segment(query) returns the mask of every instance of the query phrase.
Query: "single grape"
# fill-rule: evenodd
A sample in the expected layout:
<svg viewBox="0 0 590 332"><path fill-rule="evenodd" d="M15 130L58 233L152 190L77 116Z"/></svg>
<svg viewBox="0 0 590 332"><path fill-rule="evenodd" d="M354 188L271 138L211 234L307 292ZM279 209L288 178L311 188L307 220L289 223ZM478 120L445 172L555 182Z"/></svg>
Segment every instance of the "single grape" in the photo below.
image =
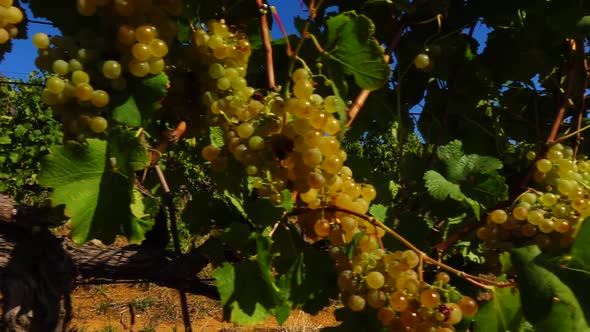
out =
<svg viewBox="0 0 590 332"><path fill-rule="evenodd" d="M65 84L65 83L61 78L53 76L53 77L48 78L46 82L46 88L51 92L55 94L59 94L60 93L64 90Z"/></svg>
<svg viewBox="0 0 590 332"><path fill-rule="evenodd" d="M368 291L366 296L366 300L370 307L375 308L375 309L380 308L384 306L387 300L386 301L386 296L384 292L376 289L372 289Z"/></svg>
<svg viewBox="0 0 590 332"><path fill-rule="evenodd" d="M387 307L382 307L378 310L377 314L377 318L381 323L384 326L388 326L395 320L397 316L395 312L391 308Z"/></svg>
<svg viewBox="0 0 590 332"><path fill-rule="evenodd" d="M535 159L536 157L536 153L534 151L530 150L528 151L527 151L526 155L526 159L530 160L531 161Z"/></svg>
<svg viewBox="0 0 590 332"><path fill-rule="evenodd" d="M109 102L110 98L108 93L106 91L102 90L94 90L92 93L91 102L94 106L98 107L102 107L106 106Z"/></svg>
<svg viewBox="0 0 590 332"><path fill-rule="evenodd" d="M314 224L314 231L317 235L321 237L325 237L329 235L330 234L331 226L328 220L321 218L323 219L318 219Z"/></svg>
<svg viewBox="0 0 590 332"><path fill-rule="evenodd" d="M105 62L104 63L102 67L102 72L105 77L109 79L116 79L120 77L122 70L121 64L118 62L114 60L109 60Z"/></svg>
<svg viewBox="0 0 590 332"><path fill-rule="evenodd" d="M309 148L311 149L306 149L302 154L302 159L305 164L306 165L310 167L314 167L319 164L322 160L322 154L319 148Z"/></svg>
<svg viewBox="0 0 590 332"><path fill-rule="evenodd" d="M104 132L107 128L108 124L106 119L100 116L94 116L90 121L89 126L91 130L95 133L100 133Z"/></svg>
<svg viewBox="0 0 590 332"><path fill-rule="evenodd" d="M365 280L368 287L374 289L378 289L384 286L385 282L385 278L381 272L377 271L373 271L369 273L368 273Z"/></svg>
<svg viewBox="0 0 590 332"><path fill-rule="evenodd" d="M463 316L461 309L456 303L446 303L442 306L444 306L449 310L449 314L447 319L445 321L446 324L450 325L454 325L458 323L462 320Z"/></svg>
<svg viewBox="0 0 590 332"><path fill-rule="evenodd" d="M149 44L149 49L151 53L152 56L159 58L161 58L167 55L169 50L167 45L163 40L157 39L153 39Z"/></svg>
<svg viewBox="0 0 590 332"><path fill-rule="evenodd" d="M136 35L135 30L132 26L128 25L123 25L119 27L117 37L119 42L124 45L132 45L135 43L136 39Z"/></svg>
<svg viewBox="0 0 590 332"><path fill-rule="evenodd" d="M540 172L545 173L549 172L553 167L553 165L551 161L547 159L541 159L536 162L536 167Z"/></svg>
<svg viewBox="0 0 590 332"><path fill-rule="evenodd" d="M293 92L296 97L302 99L307 99L312 95L314 88L312 83L306 80L301 80L296 82L293 88Z"/></svg>
<svg viewBox="0 0 590 332"><path fill-rule="evenodd" d="M419 262L419 257L417 253L412 250L407 250L402 253L402 259L407 263L409 268L411 269L417 266Z"/></svg>
<svg viewBox="0 0 590 332"><path fill-rule="evenodd" d="M88 83L90 82L90 78L88 74L86 72L79 70L78 71L74 71L71 76L71 80L74 85L77 85L81 83Z"/></svg>
<svg viewBox="0 0 590 332"><path fill-rule="evenodd" d="M353 295L348 298L347 304L350 309L354 311L360 311L364 309L366 305L366 301L365 300L362 296L357 295Z"/></svg>
<svg viewBox="0 0 590 332"><path fill-rule="evenodd" d="M463 296L457 303L464 317L472 317L477 313L478 309L478 305L476 301L472 298L468 296Z"/></svg>
<svg viewBox="0 0 590 332"><path fill-rule="evenodd" d="M423 54L419 54L415 57L414 62L415 67L420 70L423 70L430 66L431 62L430 57L426 54L425 54L421 53Z"/></svg>
<svg viewBox="0 0 590 332"><path fill-rule="evenodd" d="M438 272L435 277L436 280L444 285L449 283L450 281L450 275L446 272Z"/></svg>
<svg viewBox="0 0 590 332"><path fill-rule="evenodd" d="M409 300L407 296L401 291L397 290L391 294L390 297L389 301L390 305L394 310L398 312L402 312L406 310L407 309L409 304Z"/></svg>
<svg viewBox="0 0 590 332"><path fill-rule="evenodd" d="M528 212L529 212L527 208L522 206L518 206L514 208L512 212L512 216L517 220L526 220L528 216Z"/></svg>
<svg viewBox="0 0 590 332"><path fill-rule="evenodd" d="M60 60L57 60L53 63L52 68L53 72L57 74L57 75L64 76L68 74L69 72L69 63L64 60L58 59Z"/></svg>
<svg viewBox="0 0 590 332"><path fill-rule="evenodd" d="M147 62L143 62L136 60L138 59L135 59L131 60L128 66L129 72L133 75L137 77L144 77L149 74L150 68L149 63Z"/></svg>
<svg viewBox="0 0 590 332"><path fill-rule="evenodd" d="M155 39L157 35L157 31L155 27L150 25L143 25L135 29L135 36L136 40L140 43L148 44L153 40Z"/></svg>
<svg viewBox="0 0 590 332"><path fill-rule="evenodd" d="M94 90L93 88L90 84L86 83L80 83L75 86L74 94L77 99L84 101L89 100L92 98L92 94Z"/></svg>
<svg viewBox="0 0 590 332"><path fill-rule="evenodd" d="M204 159L208 161L213 161L211 160L217 159L220 153L220 149L217 147L213 145L207 145L202 149L201 154Z"/></svg>
<svg viewBox="0 0 590 332"><path fill-rule="evenodd" d="M308 70L307 70L303 68L299 68L295 70L292 75L292 78L295 83L297 83L301 81L307 81L309 80L311 76Z"/></svg>
<svg viewBox="0 0 590 332"><path fill-rule="evenodd" d="M239 125L236 129L236 131L239 137L244 139L249 137L253 134L255 129L253 125L252 124L248 122L244 122Z"/></svg>
<svg viewBox="0 0 590 332"><path fill-rule="evenodd" d="M430 309L437 307L440 303L440 294L434 289L427 289L423 291L422 291L420 295L420 300L421 304Z"/></svg>
<svg viewBox="0 0 590 332"><path fill-rule="evenodd" d="M488 217L491 222L498 224L502 224L506 222L507 220L508 215L507 214L504 210L500 209L496 209L491 212Z"/></svg>
<svg viewBox="0 0 590 332"><path fill-rule="evenodd" d="M141 62L146 61L152 56L149 45L147 44L141 43L137 43L132 46L132 47L131 51L134 58Z"/></svg>

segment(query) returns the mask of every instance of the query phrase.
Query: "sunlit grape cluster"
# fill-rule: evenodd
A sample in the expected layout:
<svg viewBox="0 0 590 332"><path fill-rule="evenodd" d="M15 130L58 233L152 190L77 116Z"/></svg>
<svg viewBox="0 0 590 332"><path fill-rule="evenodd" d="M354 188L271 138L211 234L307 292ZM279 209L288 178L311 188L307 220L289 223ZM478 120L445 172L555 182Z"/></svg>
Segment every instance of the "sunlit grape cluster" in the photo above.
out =
<svg viewBox="0 0 590 332"><path fill-rule="evenodd" d="M13 0L0 0L0 44L4 44L12 38L17 37L19 31L16 25L23 21L24 16L22 11L18 8L13 5Z"/></svg>
<svg viewBox="0 0 590 332"><path fill-rule="evenodd" d="M488 224L477 230L477 236L487 242L491 247L506 250L512 247L534 243L543 248L566 248L570 246L575 236L576 231L581 221L590 215L590 200L589 196L590 180L590 160L574 160L572 148L557 144L551 147L544 158L535 161L533 179L538 184L538 189L531 189L519 196L511 207L505 210L499 209L490 212L487 218Z"/></svg>
<svg viewBox="0 0 590 332"><path fill-rule="evenodd" d="M168 54L168 46L173 40L176 33L176 23L173 16L180 14L180 0L163 0L157 1L147 0L77 0L78 13L85 16L95 15L100 16L104 24L104 31L96 32L90 29L83 29L75 36L49 36L43 33L34 34L32 41L38 49L37 65L39 69L50 74L46 81L46 87L42 95L42 100L53 107L56 114L62 117L66 138L83 140L86 136L100 134L108 128L108 108L113 93L126 90L129 77L142 77L161 73L165 67L164 57Z"/></svg>
<svg viewBox="0 0 590 332"><path fill-rule="evenodd" d="M342 304L354 311L359 311L371 309L377 309L377 317L384 327L388 327L392 331L423 331L444 332L455 331L454 326L466 318L472 317L477 313L478 305L474 299L468 296L463 296L449 285L450 277L446 272L439 272L431 285L419 280L416 270L419 263L419 256L412 250L389 252L382 249L377 249L369 252L358 249L358 254L349 260L336 250L331 253L338 263L337 267L339 271L338 285L342 292L341 298Z"/></svg>

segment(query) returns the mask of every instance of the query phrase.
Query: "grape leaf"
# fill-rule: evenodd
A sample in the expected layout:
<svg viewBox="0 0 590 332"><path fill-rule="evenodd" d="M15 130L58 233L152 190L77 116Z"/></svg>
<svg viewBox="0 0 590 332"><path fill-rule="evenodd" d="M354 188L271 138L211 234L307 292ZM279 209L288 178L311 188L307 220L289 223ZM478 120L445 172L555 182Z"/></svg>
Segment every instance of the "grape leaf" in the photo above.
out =
<svg viewBox="0 0 590 332"><path fill-rule="evenodd" d="M259 287L261 278L259 268L256 262L252 261L248 261L234 265L226 263L212 273L216 281L216 284L225 313L227 319L232 322L242 325L252 325L260 322L270 316L269 308L272 308L271 294L263 287Z"/></svg>
<svg viewBox="0 0 590 332"><path fill-rule="evenodd" d="M513 265L518 275L518 279L523 311L527 320L532 323L536 331L570 331L575 332L590 331L579 303L571 289L561 281L558 277L545 267L537 264L538 257L541 253L540 249L534 245L511 250L511 256Z"/></svg>
<svg viewBox="0 0 590 332"><path fill-rule="evenodd" d="M128 225L130 218L130 210L133 182L121 174L111 169L107 151L107 142L96 139L89 139L86 146L71 141L62 146L54 146L51 153L45 157L38 179L39 184L50 187L54 189L50 196L53 206L66 205L65 214L72 220L72 237L74 241L81 243L93 238L97 238L107 242L113 242L122 225Z"/></svg>
<svg viewBox="0 0 590 332"><path fill-rule="evenodd" d="M113 103L112 116L115 121L124 125L135 127L146 126L151 123L155 111L161 107L159 101L167 94L167 87L169 83L168 78L164 73L159 74L135 80L130 80L129 84L131 93L120 94L113 96Z"/></svg>
<svg viewBox="0 0 590 332"><path fill-rule="evenodd" d="M383 58L383 50L379 44L373 37L375 31L375 27L372 21L366 16L357 14L353 12L347 12L335 16L327 20L328 39L326 55L335 63L339 64L346 74L353 75L356 83L359 87L369 90L375 90L380 88L386 83L390 73L390 68Z"/></svg>
<svg viewBox="0 0 590 332"><path fill-rule="evenodd" d="M476 154L464 155L462 147L462 142L458 140L454 140L448 144L439 148L437 152L438 157L447 165L447 178L453 181L460 181L466 179L467 176L472 174L487 173L502 168L503 166L501 161L495 158L486 156L481 156Z"/></svg>
<svg viewBox="0 0 590 332"><path fill-rule="evenodd" d="M135 135L131 132L120 127L115 127L109 131L108 149L111 156L110 162L116 164L116 168L123 174L129 178L133 178L135 170L136 171L142 170L148 167L150 163L146 146L144 146L140 138Z"/></svg>
<svg viewBox="0 0 590 332"><path fill-rule="evenodd" d="M495 287L492 299L482 304L474 318L475 322L475 332L496 332L515 331L522 321L521 304L518 289L504 288L499 289Z"/></svg>
<svg viewBox="0 0 590 332"><path fill-rule="evenodd" d="M210 144L216 147L220 148L224 146L225 145L225 141L223 135L223 130L218 126L213 126L209 128L209 132Z"/></svg>
<svg viewBox="0 0 590 332"><path fill-rule="evenodd" d="M131 95L127 95L121 94L113 96L112 104L114 105L112 112L112 118L117 122L124 125L135 127L141 126L142 120L140 111L135 101L135 98Z"/></svg>
<svg viewBox="0 0 590 332"><path fill-rule="evenodd" d="M457 201L464 201L470 206L477 217L479 218L480 212L480 207L479 203L468 197L463 194L459 185L451 182L446 179L439 173L433 170L428 170L424 175L425 185L432 197L439 200L444 200L448 197Z"/></svg>
<svg viewBox="0 0 590 332"><path fill-rule="evenodd" d="M587 271L590 271L590 218L586 218L583 222L579 229L574 242L571 249L570 254L572 258L572 263L581 268Z"/></svg>
<svg viewBox="0 0 590 332"><path fill-rule="evenodd" d="M382 221L386 220L387 216L387 212L388 208L386 206L379 204L372 204L369 210L369 213L376 218L381 221Z"/></svg>

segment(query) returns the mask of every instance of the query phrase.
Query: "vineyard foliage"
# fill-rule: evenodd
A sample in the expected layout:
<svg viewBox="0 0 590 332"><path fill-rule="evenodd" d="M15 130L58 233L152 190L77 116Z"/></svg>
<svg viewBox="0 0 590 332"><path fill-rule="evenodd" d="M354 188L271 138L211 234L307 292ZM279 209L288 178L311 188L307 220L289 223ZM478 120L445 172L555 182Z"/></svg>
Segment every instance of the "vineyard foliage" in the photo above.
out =
<svg viewBox="0 0 590 332"><path fill-rule="evenodd" d="M47 188L52 206L62 208L70 222L73 240L80 243L96 238L111 244L118 235L140 244L153 227L160 205L172 200L179 210L179 227L192 238L209 238L200 249L211 259L225 319L240 324L256 324L271 316L284 323L294 307L314 314L338 300L337 331L590 331L590 298L585 287L590 281L590 186L590 161L587 141L588 35L590 28L590 5L582 0L513 1L302 0L303 17L283 13L260 1L142 0L20 0L14 6L28 5L35 16L49 20L64 36L26 35L26 20L16 26L40 50L36 63L44 78L32 76L28 82L46 86L2 84L0 118L0 189L23 201ZM297 31L269 41L269 27L293 19Z"/></svg>

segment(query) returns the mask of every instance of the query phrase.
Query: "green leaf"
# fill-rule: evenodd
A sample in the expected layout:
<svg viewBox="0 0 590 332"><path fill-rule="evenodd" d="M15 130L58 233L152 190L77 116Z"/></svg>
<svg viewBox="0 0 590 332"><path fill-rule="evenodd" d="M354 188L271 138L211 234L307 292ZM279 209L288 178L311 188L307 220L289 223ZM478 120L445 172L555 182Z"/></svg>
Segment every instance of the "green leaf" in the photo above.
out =
<svg viewBox="0 0 590 332"><path fill-rule="evenodd" d="M501 161L495 158L486 156L481 156L476 154L464 155L462 147L462 142L458 140L454 140L448 144L440 147L437 153L439 157L447 166L447 177L452 181L458 181L465 180L468 176L472 174L487 173L502 168L503 166Z"/></svg>
<svg viewBox="0 0 590 332"><path fill-rule="evenodd" d="M225 142L224 138L223 131L219 126L213 126L209 128L209 132L210 144L216 147L220 148L224 146Z"/></svg>
<svg viewBox="0 0 590 332"><path fill-rule="evenodd" d="M224 264L213 272L220 298L225 310L226 319L237 324L244 325L251 325L259 323L271 315L268 309L272 307L270 294L263 288L259 288L261 279L257 263L252 261L247 261L236 265Z"/></svg>
<svg viewBox="0 0 590 332"><path fill-rule="evenodd" d="M142 143L141 139L131 132L120 127L116 127L109 131L109 136L108 147L111 155L110 162L115 164L121 173L130 178L134 177L134 172L148 168L150 163L146 146Z"/></svg>
<svg viewBox="0 0 590 332"><path fill-rule="evenodd" d="M287 213L291 212L293 210L294 206L294 202L292 196L291 191L287 189L286 189L281 192L281 194L283 198L283 202L279 205L277 207L284 209Z"/></svg>
<svg viewBox="0 0 590 332"><path fill-rule="evenodd" d="M516 331L515 328L519 326L522 320L521 305L518 289L508 288L495 288L492 299L480 305L478 312L474 318L475 322L475 332L495 332Z"/></svg>
<svg viewBox="0 0 590 332"><path fill-rule="evenodd" d="M128 225L130 218L130 207L133 182L121 175L111 170L107 150L107 143L97 139L88 139L88 145L83 145L73 142L69 142L64 146L54 146L51 153L44 160L38 179L40 185L50 187L54 189L50 196L53 206L65 204L65 214L72 220L72 237L74 241L81 243L93 238L97 238L107 242L113 242L116 234L120 232L121 226Z"/></svg>
<svg viewBox="0 0 590 332"><path fill-rule="evenodd" d="M589 223L590 218L586 218L583 222L579 229L574 242L571 249L570 254L572 258L572 263L577 266L585 270L590 272L590 221Z"/></svg>
<svg viewBox="0 0 590 332"><path fill-rule="evenodd" d="M142 122L141 113L135 101L135 98L131 95L116 95L113 99L113 103L112 118L117 122L124 125L135 127L141 126Z"/></svg>
<svg viewBox="0 0 590 332"><path fill-rule="evenodd" d="M438 200L444 200L448 198L458 201L466 202L472 209L475 215L479 218L480 212L480 207L479 203L471 199L463 194L459 185L451 182L446 179L439 173L433 170L428 170L424 175L425 185L431 196Z"/></svg>
<svg viewBox="0 0 590 332"><path fill-rule="evenodd" d="M528 246L511 250L511 256L513 265L517 273L524 315L528 321L532 323L536 331L552 331L575 332L590 331L581 308L575 296L569 287L562 282L557 276L543 266L536 264L541 252L537 246Z"/></svg>
<svg viewBox="0 0 590 332"><path fill-rule="evenodd" d="M383 205L379 204L372 204L369 210L369 212L372 216L381 221L382 221L386 220L387 216L387 207Z"/></svg>
<svg viewBox="0 0 590 332"><path fill-rule="evenodd" d="M355 81L358 86L367 90L375 90L380 88L386 83L390 73L390 68L383 58L383 50L379 44L373 37L375 31L375 27L372 21L366 16L357 14L353 12L346 12L328 19L327 24L328 33L327 56L336 63L340 65L344 73L354 76Z"/></svg>

